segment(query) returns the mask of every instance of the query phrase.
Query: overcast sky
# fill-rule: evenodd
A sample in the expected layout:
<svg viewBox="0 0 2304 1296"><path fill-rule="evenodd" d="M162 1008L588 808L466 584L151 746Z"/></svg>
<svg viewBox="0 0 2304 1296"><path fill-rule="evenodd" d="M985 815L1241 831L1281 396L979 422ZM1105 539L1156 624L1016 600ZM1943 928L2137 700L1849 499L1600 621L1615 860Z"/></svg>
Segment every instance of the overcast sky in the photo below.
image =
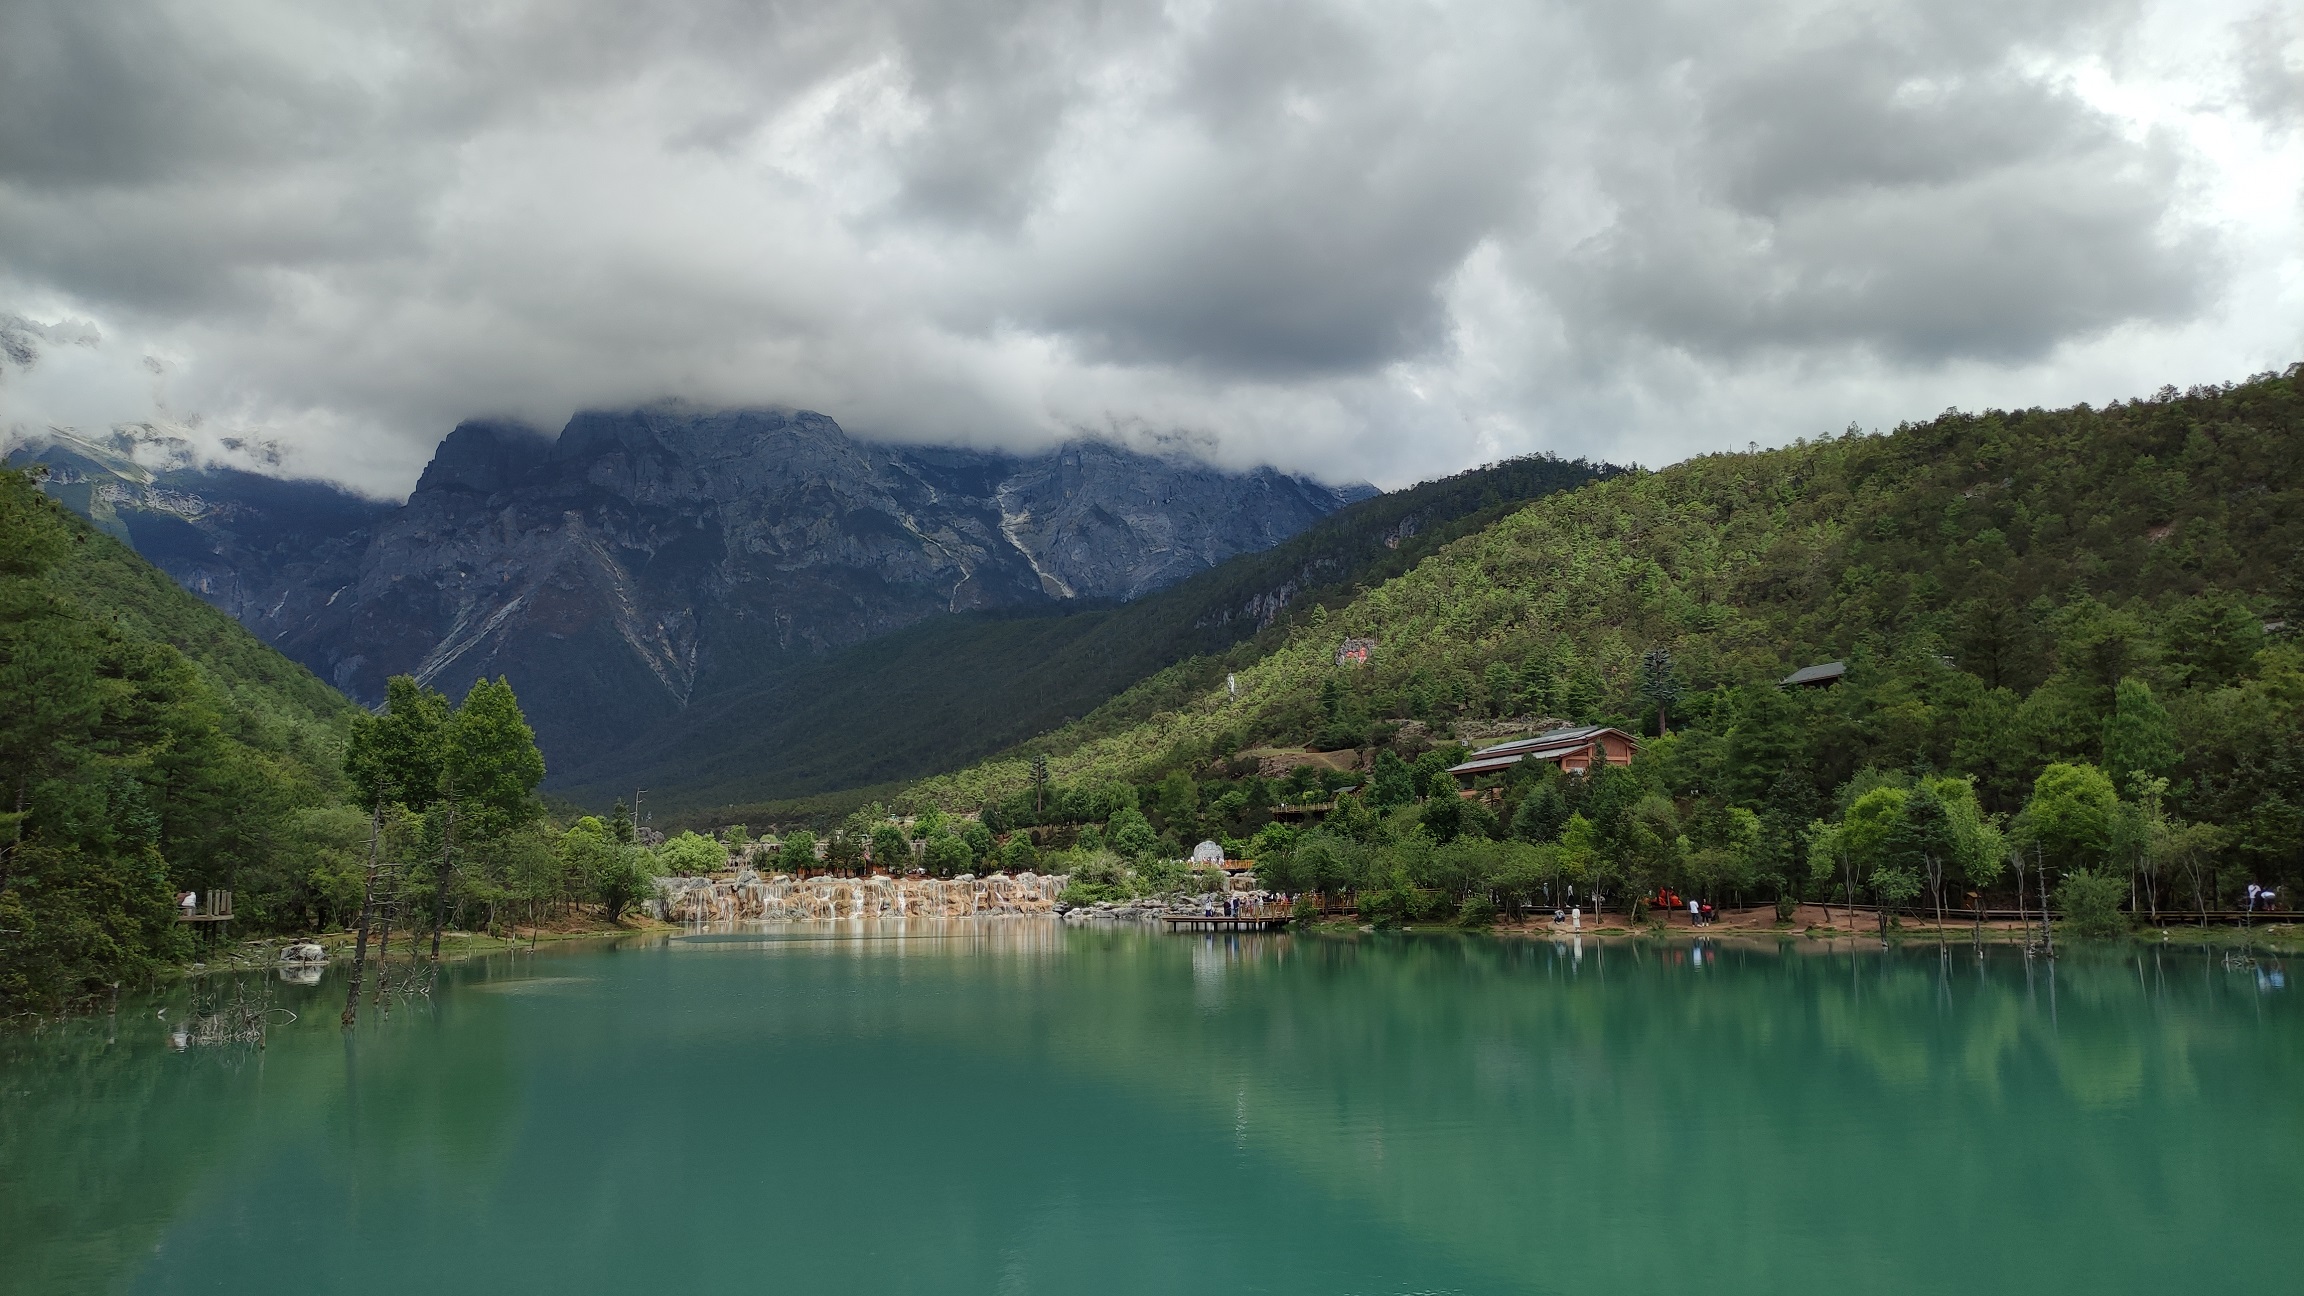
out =
<svg viewBox="0 0 2304 1296"><path fill-rule="evenodd" d="M515 415L555 429L573 409L660 400L815 407L862 436L1026 448L1087 433L1392 486L1537 448L1645 463L1988 405L2071 404L2244 375L2304 358L2304 5L2037 0L1407 3L568 0L363 3L358 0L10 0L0 8L0 427L156 422L212 448L228 437L278 447L283 468L398 496L459 418Z"/></svg>

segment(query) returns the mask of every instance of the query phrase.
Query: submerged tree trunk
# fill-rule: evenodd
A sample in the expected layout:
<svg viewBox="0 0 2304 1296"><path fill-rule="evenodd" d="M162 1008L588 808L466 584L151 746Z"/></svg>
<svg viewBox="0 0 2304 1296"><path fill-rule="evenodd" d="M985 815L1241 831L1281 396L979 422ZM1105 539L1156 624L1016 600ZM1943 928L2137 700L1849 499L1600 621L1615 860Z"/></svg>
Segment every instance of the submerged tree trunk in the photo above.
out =
<svg viewBox="0 0 2304 1296"><path fill-rule="evenodd" d="M372 812L371 840L365 872L363 896L358 923L354 960L346 1004L340 1019L343 1026L350 1027L355 1023L359 997L362 986L375 889L382 802L378 801Z"/></svg>

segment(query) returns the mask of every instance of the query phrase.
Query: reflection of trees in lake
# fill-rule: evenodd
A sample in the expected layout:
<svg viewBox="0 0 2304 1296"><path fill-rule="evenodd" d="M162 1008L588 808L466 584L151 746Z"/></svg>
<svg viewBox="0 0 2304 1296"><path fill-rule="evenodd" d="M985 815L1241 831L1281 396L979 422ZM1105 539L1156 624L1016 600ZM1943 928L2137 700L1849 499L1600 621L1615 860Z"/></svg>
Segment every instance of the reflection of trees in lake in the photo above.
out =
<svg viewBox="0 0 2304 1296"><path fill-rule="evenodd" d="M1305 1184L1372 1210L1407 1233L1507 1282L1654 1290L1683 1280L1691 1253L1713 1270L1790 1291L1835 1284L1848 1274L1938 1264L1946 1235L2045 1286L2111 1270L2116 1252L2074 1243L2126 1228L2204 1238L2230 1227L2228 1191L2163 1192L2150 1183L2193 1182L2265 1161L2251 1150L2297 1146L2301 1122L2285 1095L2303 1069L2304 1044L2259 1029L2254 986L2219 974L2155 978L2151 952L2048 961L1879 951L1778 954L1728 949L1699 971L1684 947L1586 946L1447 939L1132 942L1083 934L1113 948L1067 959L1034 1013L1016 1013L1018 988L938 1002L938 1019L904 1025L1022 1051L1245 1130L1248 1146L1297 1167ZM2090 1220L2082 1232L2032 1234L2003 1208L2009 1175L2037 1180L2038 1216ZM1863 1236L1813 1227L1844 1214L1849 1192L1861 1192L1881 1226ZM1668 1219L1679 1234L1627 1249L1620 1240ZM989 964L987 978L1014 981L1018 969ZM1515 1193L1496 1192L1499 1169L1518 1180Z"/></svg>
<svg viewBox="0 0 2304 1296"><path fill-rule="evenodd" d="M64 1021L35 1032L0 1033L0 1219L6 1262L0 1264L0 1294L112 1289L154 1261L154 1245L199 1199L200 1188L289 1153L324 1147L328 1165L357 1167L369 1192L460 1191L453 1176L444 1185L435 1173L442 1164L478 1175L506 1144L519 1097L510 1044L501 1030L459 1030L450 1049L435 1048L430 1005L419 1002L367 1017L348 1043L325 999L342 994L334 981L310 988L279 983L269 1001L294 1007L298 1022L268 1029L263 1049L237 1042L177 1051L171 1029L194 1011L195 988L125 1001L117 1015ZM208 1000L231 998L230 984L212 979L196 988ZM325 1239L283 1238L282 1246L319 1246Z"/></svg>
<svg viewBox="0 0 2304 1296"><path fill-rule="evenodd" d="M1791 953L1641 944L1583 945L1446 937L1210 939L1008 922L816 929L521 963L516 977L467 964L436 1000L369 1015L348 1054L325 1006L257 1057L175 1055L150 1017L0 1040L11 1102L0 1105L0 1235L12 1244L0 1290L56 1290L124 1284L150 1264L155 1242L193 1242L225 1200L260 1214L292 1158L305 1199L285 1244L317 1250L349 1223L370 1240L347 1252L422 1275L419 1240L469 1268L599 1211L652 1237L716 1238L801 1288L888 1289L920 1262L990 1273L1061 1218L1082 1258L1144 1280L1218 1214L1266 1203L1277 1232L1349 1220L1463 1288L1658 1290L1701 1274L1722 1289L1844 1286L1850 1275L1990 1274L1989 1286L2129 1288L2225 1247L2242 1179L2253 1200L2294 1200L2298 1117L2287 1098L2304 1067L2284 996L2257 998L2253 973L2150 951L2041 961L1862 948ZM602 1280L589 1239L558 1239L559 1278ZM675 1279L682 1254L628 1248L635 1271ZM1155 1205L1126 1220L1099 1212L1097 1193ZM2235 1273L2279 1259L2270 1248L2230 1259ZM1258 1184L1218 1204L1200 1184ZM1192 1184L1204 1214L1165 1205ZM280 994L342 997L335 983Z"/></svg>

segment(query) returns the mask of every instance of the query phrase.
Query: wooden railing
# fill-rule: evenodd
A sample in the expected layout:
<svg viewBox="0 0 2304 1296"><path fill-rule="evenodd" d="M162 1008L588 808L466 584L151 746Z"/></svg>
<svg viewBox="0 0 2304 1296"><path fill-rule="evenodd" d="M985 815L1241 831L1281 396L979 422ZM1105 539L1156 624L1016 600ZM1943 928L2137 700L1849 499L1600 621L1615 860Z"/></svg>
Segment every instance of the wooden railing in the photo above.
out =
<svg viewBox="0 0 2304 1296"><path fill-rule="evenodd" d="M179 905L179 921L195 923L210 922L227 922L233 919L233 893L229 890L209 890L197 899L194 905Z"/></svg>

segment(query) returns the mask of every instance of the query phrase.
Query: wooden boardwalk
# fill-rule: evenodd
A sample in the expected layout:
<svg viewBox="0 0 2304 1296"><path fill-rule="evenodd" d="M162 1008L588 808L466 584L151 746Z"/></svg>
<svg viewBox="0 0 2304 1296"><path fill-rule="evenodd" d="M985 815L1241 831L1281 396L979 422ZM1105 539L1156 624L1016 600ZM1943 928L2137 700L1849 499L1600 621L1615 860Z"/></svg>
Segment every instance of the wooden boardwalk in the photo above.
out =
<svg viewBox="0 0 2304 1296"><path fill-rule="evenodd" d="M2123 915L2140 924L2159 927L2211 925L2291 924L2304 922L2304 911L2285 909L2230 910L2214 909L2205 911L2162 908L2155 919L2149 912L2121 910ZM2041 919L2041 910L2036 907L2025 910L1998 907L1981 911L1981 921L1994 924L2022 922L2036 925ZM1937 916L1933 909L1906 905L1890 907L1889 916L1933 925ZM1973 924L1979 916L1978 911L1966 908L1955 909L1948 906L1943 912L1944 925L1949 928ZM1876 921L1880 907L1859 902L1852 907L1854 914L1866 921ZM1836 901L1829 904L1810 901L1836 915L1848 912L1851 906ZM2049 916L2055 922L2065 921L2063 912L2051 909ZM1676 915L1685 919L1685 911L1675 910Z"/></svg>

